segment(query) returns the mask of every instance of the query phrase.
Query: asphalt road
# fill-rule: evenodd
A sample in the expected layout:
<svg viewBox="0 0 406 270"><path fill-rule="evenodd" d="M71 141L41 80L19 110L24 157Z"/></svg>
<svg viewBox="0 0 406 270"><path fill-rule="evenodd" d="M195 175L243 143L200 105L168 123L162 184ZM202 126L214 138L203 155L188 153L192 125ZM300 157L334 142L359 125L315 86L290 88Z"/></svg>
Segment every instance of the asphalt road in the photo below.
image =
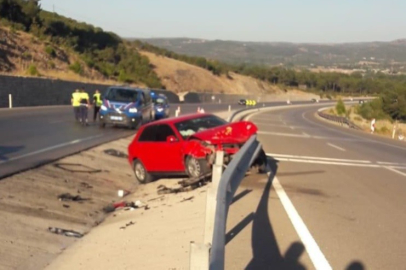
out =
<svg viewBox="0 0 406 270"><path fill-rule="evenodd" d="M259 126L259 139L270 158L272 170L276 176L272 175L269 180L265 176L253 175L244 180L237 194L238 199L230 208L228 227L229 232L226 256L226 269L404 269L406 213L406 143L393 140L337 126L316 117L315 113L322 105L315 107L293 108L260 113L249 118Z"/></svg>
<svg viewBox="0 0 406 270"><path fill-rule="evenodd" d="M49 162L60 158L106 142L133 135L135 135L135 132L124 128L113 128L99 129L97 125L90 122L91 126L84 128L74 123L73 111L70 106L50 106L46 107L39 107L4 109L0 109L0 179L5 177ZM225 111L229 109L229 104L214 104L206 103L204 104L171 104L171 115L174 116L175 111L179 105L181 110L181 115L196 112L198 107L203 107L206 112L212 112ZM267 106L286 105L286 102L275 102L271 103L261 103L256 106ZM233 104L230 110L237 110L245 107L239 105ZM296 104L311 103L308 101L294 102ZM89 120L92 116L92 112L89 112Z"/></svg>

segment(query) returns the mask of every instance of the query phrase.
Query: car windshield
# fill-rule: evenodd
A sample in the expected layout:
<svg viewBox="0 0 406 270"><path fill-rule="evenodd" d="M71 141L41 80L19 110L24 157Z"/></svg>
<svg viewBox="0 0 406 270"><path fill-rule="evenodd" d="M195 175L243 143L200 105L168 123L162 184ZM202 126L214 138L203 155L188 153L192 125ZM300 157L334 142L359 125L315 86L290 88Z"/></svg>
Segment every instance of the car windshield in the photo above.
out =
<svg viewBox="0 0 406 270"><path fill-rule="evenodd" d="M197 118L186 120L181 122L175 123L175 126L184 139L198 132L208 129L220 126L228 123L228 122L218 117L213 115L208 115L210 116L204 116Z"/></svg>
<svg viewBox="0 0 406 270"><path fill-rule="evenodd" d="M105 98L109 100L109 101L118 102L127 102L125 103L136 102L137 100L138 92L134 90L129 89L115 88L111 88Z"/></svg>
<svg viewBox="0 0 406 270"><path fill-rule="evenodd" d="M165 99L161 98L157 97L159 98L155 98L153 101L155 105L164 105L166 104Z"/></svg>

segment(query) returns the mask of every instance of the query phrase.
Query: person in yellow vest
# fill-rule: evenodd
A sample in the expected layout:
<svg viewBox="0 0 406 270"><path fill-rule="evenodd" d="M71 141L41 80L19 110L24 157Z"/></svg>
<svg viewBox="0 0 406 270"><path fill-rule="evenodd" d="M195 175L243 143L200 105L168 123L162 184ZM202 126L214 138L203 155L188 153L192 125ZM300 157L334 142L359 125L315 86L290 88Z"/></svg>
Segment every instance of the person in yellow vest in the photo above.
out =
<svg viewBox="0 0 406 270"><path fill-rule="evenodd" d="M74 111L75 120L78 121L79 121L80 111L80 94L79 89L76 89L75 92L72 93L71 103L73 107Z"/></svg>
<svg viewBox="0 0 406 270"><path fill-rule="evenodd" d="M88 108L90 105L90 101L88 93L86 93L83 87L82 87L80 91L80 120L83 125L88 125Z"/></svg>
<svg viewBox="0 0 406 270"><path fill-rule="evenodd" d="M95 123L97 115L99 113L100 109L100 108L102 104L101 94L100 94L99 90L96 90L93 96L93 101L94 109L93 120Z"/></svg>

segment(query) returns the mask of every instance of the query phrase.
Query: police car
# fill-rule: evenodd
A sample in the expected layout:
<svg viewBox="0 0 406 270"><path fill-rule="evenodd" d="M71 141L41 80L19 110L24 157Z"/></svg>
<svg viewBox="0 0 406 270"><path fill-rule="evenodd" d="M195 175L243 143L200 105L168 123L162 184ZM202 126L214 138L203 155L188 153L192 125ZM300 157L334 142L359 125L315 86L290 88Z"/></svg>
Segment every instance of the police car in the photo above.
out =
<svg viewBox="0 0 406 270"><path fill-rule="evenodd" d="M170 106L168 100L168 98L163 94L157 94L153 92L151 92L151 96L153 101L154 107L155 116L155 120L164 119L164 118L168 118L170 114Z"/></svg>

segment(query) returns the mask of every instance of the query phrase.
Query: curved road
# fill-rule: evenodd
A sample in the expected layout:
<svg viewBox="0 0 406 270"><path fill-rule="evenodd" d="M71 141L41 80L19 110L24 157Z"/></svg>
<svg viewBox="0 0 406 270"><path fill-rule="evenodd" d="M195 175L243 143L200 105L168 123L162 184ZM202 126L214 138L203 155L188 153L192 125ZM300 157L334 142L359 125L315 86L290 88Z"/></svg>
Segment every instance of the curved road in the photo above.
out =
<svg viewBox="0 0 406 270"><path fill-rule="evenodd" d="M259 126L259 139L271 160L272 169L276 176L272 175L270 182L263 176L253 175L244 180L230 209L228 225L228 238L226 263L227 269L400 269L404 269L406 210L406 143L340 127L315 117L315 112L323 105L316 105L312 107L293 108L265 112L248 117Z"/></svg>
<svg viewBox="0 0 406 270"><path fill-rule="evenodd" d="M133 135L135 131L119 128L108 128L101 130L95 125L85 128L75 124L71 106L50 106L48 107L37 107L6 109L0 109L0 179L15 173L38 166L57 159L109 141ZM197 111L197 107L202 106L206 112L215 112L228 110L228 104L171 104L171 115L173 116L177 107L181 106L181 114L193 113ZM264 105L276 105L287 104L283 102L276 102L272 103L267 103ZM243 106L236 105L232 105L232 110L241 109ZM92 112L89 112L89 120L92 116Z"/></svg>

